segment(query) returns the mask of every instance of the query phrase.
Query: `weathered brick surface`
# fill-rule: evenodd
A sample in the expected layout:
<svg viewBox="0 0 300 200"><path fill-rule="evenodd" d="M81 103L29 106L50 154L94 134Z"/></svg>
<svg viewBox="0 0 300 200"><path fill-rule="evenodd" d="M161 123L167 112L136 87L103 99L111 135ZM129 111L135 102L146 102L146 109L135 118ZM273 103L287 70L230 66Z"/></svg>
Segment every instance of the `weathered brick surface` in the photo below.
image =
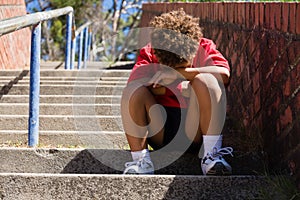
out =
<svg viewBox="0 0 300 200"><path fill-rule="evenodd" d="M160 11L169 11L176 7L182 7L195 16L200 18L200 24L204 29L204 36L214 40L220 50L230 62L232 69L231 83L227 90L228 116L234 123L236 127L229 127L239 134L246 135L250 138L254 138L253 145L261 146L266 155L270 169L277 169L289 165L300 181L300 145L300 124L300 30L299 15L300 3L182 3L175 6L168 4L160 4L158 8L152 4L144 4L141 26L145 26L146 22L159 12L153 12L156 8ZM235 148L242 149L237 143Z"/></svg>
<svg viewBox="0 0 300 200"><path fill-rule="evenodd" d="M26 28L6 35L0 36L0 69L11 69L20 68L20 69L29 67L30 51L30 28ZM0 20L17 16L25 15L26 11L25 0L0 0Z"/></svg>

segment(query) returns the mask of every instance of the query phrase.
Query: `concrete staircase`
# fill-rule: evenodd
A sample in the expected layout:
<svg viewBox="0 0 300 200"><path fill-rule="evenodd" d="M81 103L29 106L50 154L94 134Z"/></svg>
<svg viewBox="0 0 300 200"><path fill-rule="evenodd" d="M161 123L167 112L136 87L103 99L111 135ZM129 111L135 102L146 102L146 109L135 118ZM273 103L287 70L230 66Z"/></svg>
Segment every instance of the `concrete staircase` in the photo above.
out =
<svg viewBox="0 0 300 200"><path fill-rule="evenodd" d="M59 69L54 69L53 64L41 69L40 118L40 143L38 148L26 148L27 135L29 76L29 70L20 70L0 71L0 146L0 156L1 160L0 173L0 199L7 199L206 199L255 199L260 198L260 191L268 186L264 177L260 176L249 175L238 166L232 166L239 169L233 176L219 177L205 177L201 175L199 160L193 155L178 156L177 152L164 152L152 155L154 163L157 167L164 161L169 160L170 165L161 166L154 175L126 176L121 174L124 168L124 163L131 160L123 130L120 115L120 98L130 70L106 70L99 62L86 70L67 71Z"/></svg>

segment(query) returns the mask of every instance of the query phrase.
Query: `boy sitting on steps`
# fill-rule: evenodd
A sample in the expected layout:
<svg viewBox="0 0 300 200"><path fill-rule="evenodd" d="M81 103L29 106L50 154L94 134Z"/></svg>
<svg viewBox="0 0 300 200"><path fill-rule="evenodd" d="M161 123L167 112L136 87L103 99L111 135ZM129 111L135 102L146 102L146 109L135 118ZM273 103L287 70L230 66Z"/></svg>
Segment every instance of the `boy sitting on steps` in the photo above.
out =
<svg viewBox="0 0 300 200"><path fill-rule="evenodd" d="M231 174L231 166L223 159L222 154L232 154L232 147L222 148L222 129L224 124L226 112L226 101L224 85L229 84L230 69L227 61L217 49L212 41L203 37L201 29L198 24L199 20L188 15L181 9L155 17L150 23L153 28L151 35L151 43L142 48L129 78L128 83L123 92L121 103L121 112L123 125L130 148L133 161L125 164L126 168L123 174L152 174L155 169L151 159L148 144L157 152L161 149L180 150L186 151L191 145L200 147L203 140L204 154L198 156L202 157L201 166L204 175L220 175Z"/></svg>

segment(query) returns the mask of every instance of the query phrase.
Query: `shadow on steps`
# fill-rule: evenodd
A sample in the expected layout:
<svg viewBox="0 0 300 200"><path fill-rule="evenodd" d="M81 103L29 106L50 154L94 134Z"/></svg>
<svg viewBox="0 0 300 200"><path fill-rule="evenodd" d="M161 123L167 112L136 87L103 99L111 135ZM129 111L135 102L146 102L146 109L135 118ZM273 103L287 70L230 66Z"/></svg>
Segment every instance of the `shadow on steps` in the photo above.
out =
<svg viewBox="0 0 300 200"><path fill-rule="evenodd" d="M61 173L70 173L93 174L121 174L123 171L125 162L131 161L131 156L129 151L121 150L93 149L88 149L81 151L72 159L67 164L64 168ZM155 167L155 174L176 175L202 175L200 164L200 160L196 154L188 153L174 152L161 152L158 154L150 153L151 157ZM263 174L264 170L263 165L260 161L252 156L246 155L235 155L234 157L226 156L225 158L232 167L233 169L233 175L252 175Z"/></svg>

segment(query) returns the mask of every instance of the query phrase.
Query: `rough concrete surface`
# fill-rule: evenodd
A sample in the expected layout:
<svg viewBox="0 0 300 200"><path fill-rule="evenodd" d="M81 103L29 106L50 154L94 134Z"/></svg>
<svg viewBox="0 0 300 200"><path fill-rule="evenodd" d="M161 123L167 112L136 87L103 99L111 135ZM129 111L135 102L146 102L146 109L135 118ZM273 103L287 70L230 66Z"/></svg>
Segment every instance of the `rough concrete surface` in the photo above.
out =
<svg viewBox="0 0 300 200"><path fill-rule="evenodd" d="M264 187L263 180L261 177L254 177L250 176L246 177L231 176L225 177L182 176L166 175L142 175L138 176L134 175L88 175L36 174L0 174L0 194L3 199L57 199L149 199L203 199L207 200L224 199L254 199L259 196L258 192L261 187Z"/></svg>

